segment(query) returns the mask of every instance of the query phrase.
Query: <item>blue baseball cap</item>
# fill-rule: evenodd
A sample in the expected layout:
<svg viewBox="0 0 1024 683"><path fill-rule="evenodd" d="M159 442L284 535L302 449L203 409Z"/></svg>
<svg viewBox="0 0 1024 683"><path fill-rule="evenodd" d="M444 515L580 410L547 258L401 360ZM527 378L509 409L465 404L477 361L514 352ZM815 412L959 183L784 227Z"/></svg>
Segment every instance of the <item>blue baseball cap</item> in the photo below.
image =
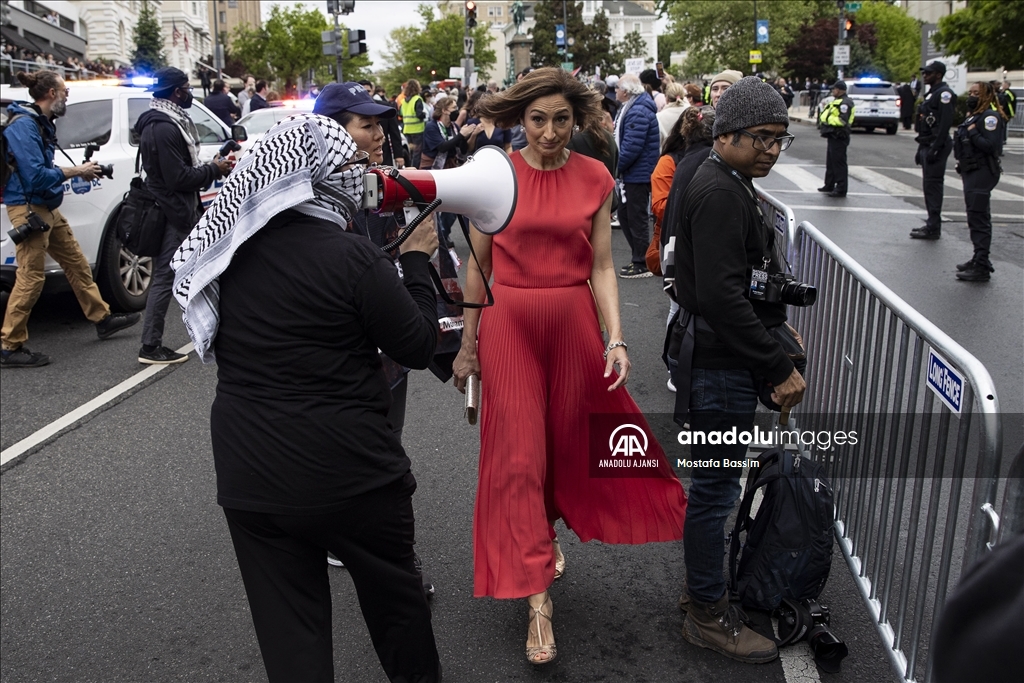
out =
<svg viewBox="0 0 1024 683"><path fill-rule="evenodd" d="M376 116L382 118L394 118L398 113L392 106L379 103L373 100L363 86L355 82L332 83L325 86L316 98L313 109L314 114L333 117L345 112L350 112L366 116Z"/></svg>

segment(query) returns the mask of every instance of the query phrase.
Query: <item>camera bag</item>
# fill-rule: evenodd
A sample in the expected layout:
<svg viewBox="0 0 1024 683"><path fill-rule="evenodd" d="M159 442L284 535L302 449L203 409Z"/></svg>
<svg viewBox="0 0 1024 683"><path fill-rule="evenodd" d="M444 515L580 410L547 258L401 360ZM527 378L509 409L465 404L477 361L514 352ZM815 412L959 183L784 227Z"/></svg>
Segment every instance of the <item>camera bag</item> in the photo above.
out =
<svg viewBox="0 0 1024 683"><path fill-rule="evenodd" d="M141 146L136 159L136 176L130 181L130 189L125 195L117 220L118 235L124 247L136 255L154 257L160 255L166 224L166 218L155 197L149 190L140 174Z"/></svg>
<svg viewBox="0 0 1024 683"><path fill-rule="evenodd" d="M834 540L833 532L834 514L833 491L821 464L776 446L756 458L759 466L750 468L736 523L731 535L729 558L730 588L745 607L768 611L778 608L784 599L799 601L817 598L826 584L830 570ZM763 489L763 499L754 518L750 517L754 496L759 489ZM741 533L746 535L741 549Z"/></svg>

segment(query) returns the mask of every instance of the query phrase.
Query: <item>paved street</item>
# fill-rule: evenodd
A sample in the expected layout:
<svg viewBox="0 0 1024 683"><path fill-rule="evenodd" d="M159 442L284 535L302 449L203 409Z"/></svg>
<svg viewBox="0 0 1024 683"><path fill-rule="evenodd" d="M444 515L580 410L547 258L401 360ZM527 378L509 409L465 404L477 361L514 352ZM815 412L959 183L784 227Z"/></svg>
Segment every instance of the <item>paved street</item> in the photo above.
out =
<svg viewBox="0 0 1024 683"><path fill-rule="evenodd" d="M216 367L202 365L193 354L188 364L161 371L4 467L0 479L0 681L265 681L265 675L223 515L217 505L207 417L216 382ZM852 682L892 678L878 638L838 549L822 600L832 608L832 630L850 645L840 675L817 674L802 644L778 661L758 667L742 665L687 644L679 637L683 618L676 606L683 576L681 543L628 547L582 544L562 528L568 572L552 589L559 657L550 667L534 670L524 660L526 604L472 598L471 531L478 437L462 416L462 396L425 371L412 375L405 440L420 485L415 497L419 553L438 588L433 603L434 625L447 681L689 681ZM924 217L912 136L855 133L850 149L851 188L846 200L830 200L814 192L823 175L825 144L812 126L793 124L798 140L761 185L794 208L798 220L810 220L901 296L981 359L994 377L1004 412L1024 412L1024 326L1021 303L1024 281L1024 157L1020 138L1012 139L992 210L997 217L992 253L996 271L990 284L967 284L953 280L954 265L970 256L961 192L951 163L944 209L949 219L940 242L919 243L906 236ZM4 371L0 385L0 448L7 449L138 372L136 328L101 343L69 294L42 298L32 315L30 346L53 357L52 365L33 371ZM623 323L635 371L628 388L645 413L669 414L673 403L660 357L667 302L656 279L620 281ZM384 681L345 571L324 566L332 578L336 679L358 683ZM164 343L176 349L188 341L178 314L171 311ZM613 247L618 265L628 260L625 240L616 232Z"/></svg>

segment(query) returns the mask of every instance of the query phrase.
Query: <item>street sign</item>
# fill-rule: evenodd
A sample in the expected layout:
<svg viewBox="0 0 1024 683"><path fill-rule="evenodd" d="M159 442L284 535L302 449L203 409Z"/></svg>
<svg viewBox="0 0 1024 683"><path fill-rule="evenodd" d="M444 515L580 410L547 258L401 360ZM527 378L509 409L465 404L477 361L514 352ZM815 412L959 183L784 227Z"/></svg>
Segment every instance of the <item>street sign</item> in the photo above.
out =
<svg viewBox="0 0 1024 683"><path fill-rule="evenodd" d="M762 52L759 50L751 50L749 53L749 63L754 64L758 64L762 63Z"/></svg>
<svg viewBox="0 0 1024 683"><path fill-rule="evenodd" d="M474 56L475 52L475 39L467 35L464 39L464 54L467 56Z"/></svg>
<svg viewBox="0 0 1024 683"><path fill-rule="evenodd" d="M849 13L856 12L862 8L862 2L846 2L845 7L845 11Z"/></svg>
<svg viewBox="0 0 1024 683"><path fill-rule="evenodd" d="M571 73L574 69L574 63L570 61L571 62L565 62L561 63L561 67L563 70Z"/></svg>
<svg viewBox="0 0 1024 683"><path fill-rule="evenodd" d="M759 44L767 44L769 41L769 20L757 20L756 41Z"/></svg>
<svg viewBox="0 0 1024 683"><path fill-rule="evenodd" d="M850 45L835 45L833 52L833 66L848 66L850 63Z"/></svg>
<svg viewBox="0 0 1024 683"><path fill-rule="evenodd" d="M556 24L555 31L555 43L556 47L564 47L565 45L566 33L564 25L560 24Z"/></svg>

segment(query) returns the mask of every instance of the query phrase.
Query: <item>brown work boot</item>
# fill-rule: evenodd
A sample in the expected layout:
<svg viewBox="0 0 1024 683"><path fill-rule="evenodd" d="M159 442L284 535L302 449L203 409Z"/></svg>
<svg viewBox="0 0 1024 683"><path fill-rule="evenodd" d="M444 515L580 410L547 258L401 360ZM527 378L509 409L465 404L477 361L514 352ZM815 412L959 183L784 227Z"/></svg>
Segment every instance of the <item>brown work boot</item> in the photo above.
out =
<svg viewBox="0 0 1024 683"><path fill-rule="evenodd" d="M682 631L684 639L692 644L716 651L732 659L747 663L767 663L777 658L778 650L774 642L758 634L744 625L745 615L739 607L729 603L728 592L715 603L704 603L691 599Z"/></svg>

